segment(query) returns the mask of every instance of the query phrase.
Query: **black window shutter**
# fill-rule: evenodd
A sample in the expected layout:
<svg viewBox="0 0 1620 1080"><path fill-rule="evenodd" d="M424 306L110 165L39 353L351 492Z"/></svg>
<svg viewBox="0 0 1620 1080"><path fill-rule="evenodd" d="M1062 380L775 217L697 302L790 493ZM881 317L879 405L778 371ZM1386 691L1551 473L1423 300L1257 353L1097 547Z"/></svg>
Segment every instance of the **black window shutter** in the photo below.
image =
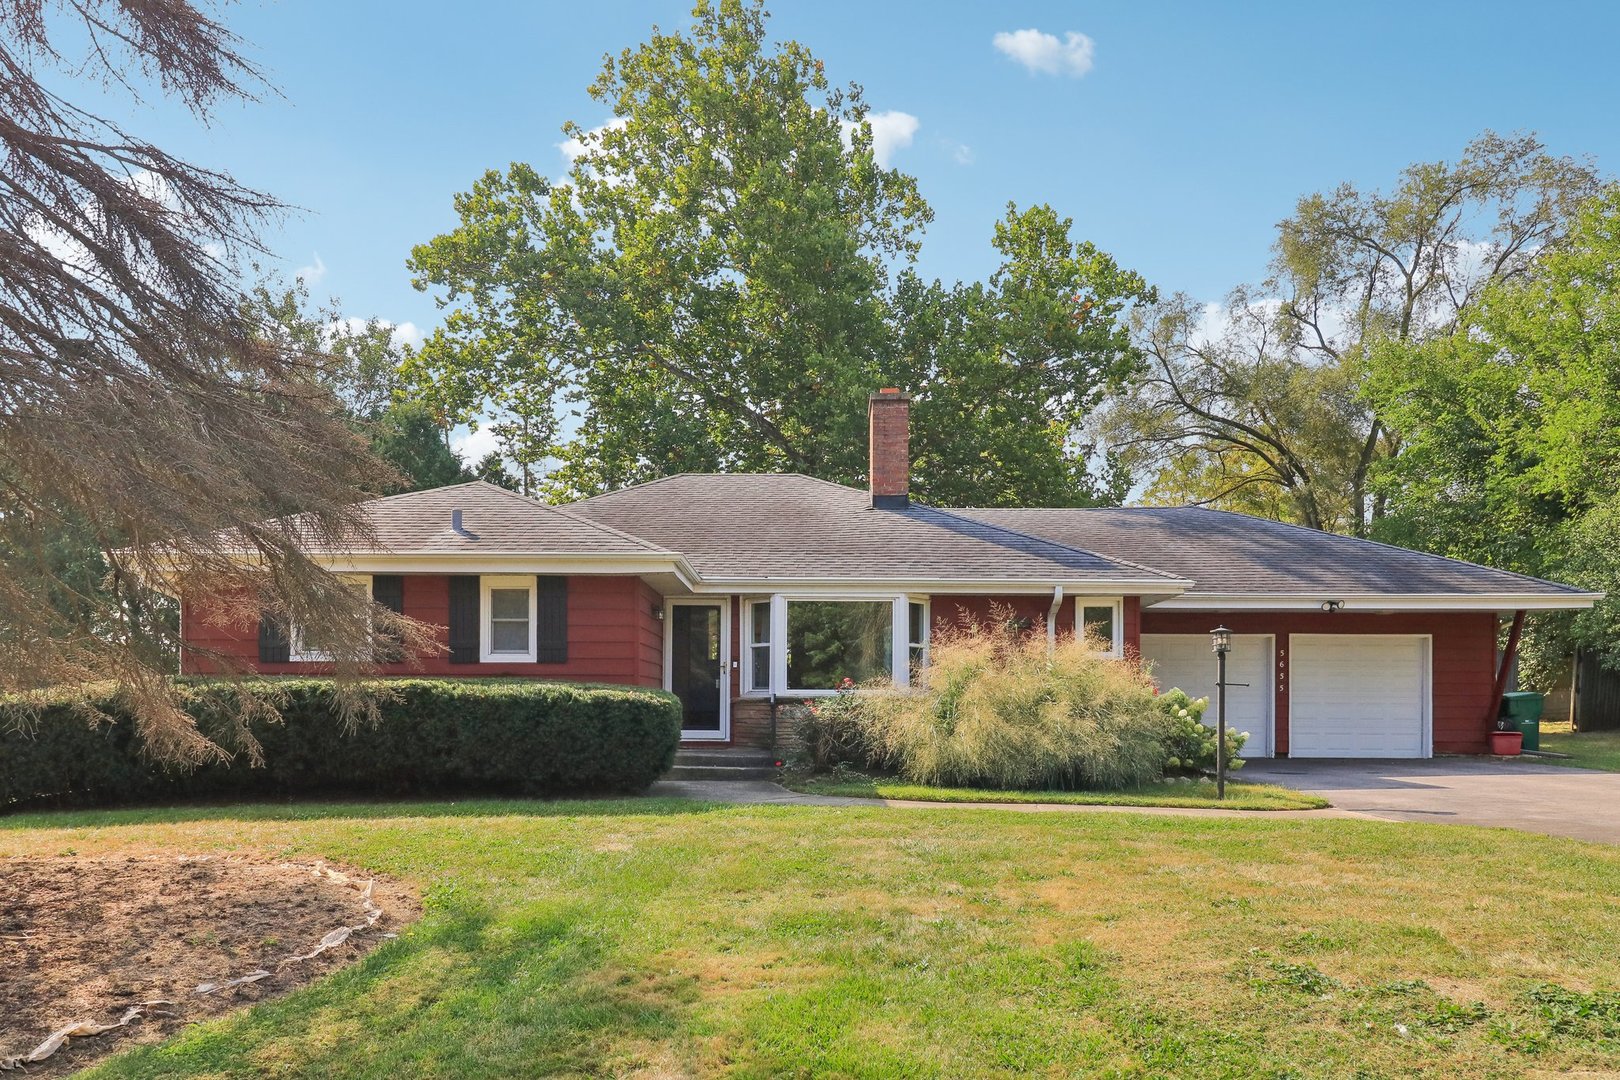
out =
<svg viewBox="0 0 1620 1080"><path fill-rule="evenodd" d="M449 661L453 664L467 664L478 663L480 658L480 583L478 575L451 575L449 579Z"/></svg>
<svg viewBox="0 0 1620 1080"><path fill-rule="evenodd" d="M379 605L398 614L403 614L403 575L374 575L372 579L372 598Z"/></svg>
<svg viewBox="0 0 1620 1080"><path fill-rule="evenodd" d="M290 639L286 622L272 615L262 615L259 623L258 634L258 658L260 663L287 663L290 659Z"/></svg>
<svg viewBox="0 0 1620 1080"><path fill-rule="evenodd" d="M372 579L372 598L375 603L397 614L403 614L403 575L374 575ZM400 663L404 658L400 642L396 634L392 644L379 650L375 661L379 663Z"/></svg>
<svg viewBox="0 0 1620 1080"><path fill-rule="evenodd" d="M539 663L564 663L568 660L567 639L567 613L568 579L564 576L542 576L536 578L537 599L536 658Z"/></svg>

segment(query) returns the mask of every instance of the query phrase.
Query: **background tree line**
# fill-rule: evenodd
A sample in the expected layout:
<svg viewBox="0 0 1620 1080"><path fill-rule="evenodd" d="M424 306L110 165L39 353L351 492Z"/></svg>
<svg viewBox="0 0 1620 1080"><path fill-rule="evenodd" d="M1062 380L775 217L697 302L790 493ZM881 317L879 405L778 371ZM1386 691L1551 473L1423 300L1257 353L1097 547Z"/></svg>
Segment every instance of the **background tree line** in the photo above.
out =
<svg viewBox="0 0 1620 1080"><path fill-rule="evenodd" d="M566 129L584 150L558 181L525 164L487 173L454 202L461 224L414 249L409 267L446 308L444 324L404 365L404 378L450 423L489 415L525 490L565 499L681 471L794 470L849 484L864 482L864 396L878 384L901 386L914 396L914 486L919 497L943 505L1085 505L1140 500L1238 510L1604 588L1615 576L1617 359L1611 288L1616 195L1590 163L1550 154L1534 136L1481 134L1454 160L1413 164L1385 191L1347 185L1304 196L1277 228L1268 276L1212 306L1156 289L1088 242L1051 206L1010 207L991 238L1000 264L985 282L926 281L914 266L931 213L913 178L876 162L860 87L832 88L817 60L797 42L772 46L759 3L728 0L698 6L696 27L611 56L590 91L616 118L597 130ZM1582 643L1620 661L1614 604L1587 615L1539 617L1527 652L1534 663Z"/></svg>

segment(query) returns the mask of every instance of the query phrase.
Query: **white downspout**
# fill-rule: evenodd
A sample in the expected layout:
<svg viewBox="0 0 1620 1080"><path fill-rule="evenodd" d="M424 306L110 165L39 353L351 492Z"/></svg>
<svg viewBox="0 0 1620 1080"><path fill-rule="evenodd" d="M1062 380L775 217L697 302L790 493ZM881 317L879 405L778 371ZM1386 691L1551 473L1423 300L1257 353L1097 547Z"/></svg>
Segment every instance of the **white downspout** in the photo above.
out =
<svg viewBox="0 0 1620 1080"><path fill-rule="evenodd" d="M1057 630L1057 616L1063 600L1063 589L1062 585L1055 585L1054 591L1047 618L1047 640L1049 656L1055 654Z"/></svg>

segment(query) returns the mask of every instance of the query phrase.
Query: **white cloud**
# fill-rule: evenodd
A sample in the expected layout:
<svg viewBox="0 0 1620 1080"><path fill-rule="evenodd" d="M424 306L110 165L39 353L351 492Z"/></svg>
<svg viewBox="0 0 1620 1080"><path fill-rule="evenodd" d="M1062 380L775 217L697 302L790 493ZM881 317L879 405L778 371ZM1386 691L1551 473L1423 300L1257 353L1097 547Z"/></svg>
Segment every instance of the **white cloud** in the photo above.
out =
<svg viewBox="0 0 1620 1080"><path fill-rule="evenodd" d="M556 144L570 168L576 160L599 143L601 135L607 131L624 129L628 122L626 118L614 117L600 125L584 132L582 137L571 137Z"/></svg>
<svg viewBox="0 0 1620 1080"><path fill-rule="evenodd" d="M1066 75L1077 78L1086 75L1093 67L1094 41L1086 35L1075 31L1068 31L1062 40L1052 34L1030 28L1009 32L998 32L992 39L996 49L1036 74Z"/></svg>
<svg viewBox="0 0 1620 1080"><path fill-rule="evenodd" d="M374 320L379 325L389 330L392 343L396 346L408 345L414 348L419 347L425 339L423 331L412 322L408 321L397 323L383 319ZM332 333L342 332L352 335L359 334L365 331L373 320L351 316L333 321L329 326Z"/></svg>
<svg viewBox="0 0 1620 1080"><path fill-rule="evenodd" d="M897 150L910 146L920 125L918 117L902 111L869 112L866 119L872 130L873 156L878 165L887 168ZM839 120L845 146L851 145L855 124L846 120Z"/></svg>
<svg viewBox="0 0 1620 1080"><path fill-rule="evenodd" d="M450 447L469 465L475 465L491 452L499 449L498 441L487 420L475 431L471 431L464 427L458 427L452 434Z"/></svg>
<svg viewBox="0 0 1620 1080"><path fill-rule="evenodd" d="M394 343L398 345L408 345L414 348L420 347L425 339L425 333L411 321L392 324L392 335Z"/></svg>
<svg viewBox="0 0 1620 1080"><path fill-rule="evenodd" d="M887 167L895 151L911 145L914 136L920 125L919 119L915 115L893 110L869 115L868 120L872 127L874 156L878 164Z"/></svg>
<svg viewBox="0 0 1620 1080"><path fill-rule="evenodd" d="M294 271L294 276L307 286L311 286L319 282L326 276L327 268L318 252L313 252L313 265L301 266Z"/></svg>
<svg viewBox="0 0 1620 1080"><path fill-rule="evenodd" d="M956 164L965 166L973 164L975 160L974 152L970 146L962 143L956 143L952 145L951 154L953 160Z"/></svg>

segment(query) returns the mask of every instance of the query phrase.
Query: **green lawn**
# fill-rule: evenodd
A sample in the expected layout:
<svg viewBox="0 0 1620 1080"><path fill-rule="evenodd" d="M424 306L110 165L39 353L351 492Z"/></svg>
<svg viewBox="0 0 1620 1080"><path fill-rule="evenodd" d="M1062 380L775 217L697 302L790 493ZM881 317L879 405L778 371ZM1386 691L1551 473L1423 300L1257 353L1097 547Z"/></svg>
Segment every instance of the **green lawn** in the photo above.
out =
<svg viewBox="0 0 1620 1080"><path fill-rule="evenodd" d="M1329 806L1328 800L1275 785L1228 781L1225 801L1217 801L1215 785L1212 781L1173 782L1135 790L1110 792L1042 791L1032 792L966 788L948 788L908 783L890 778L859 775L798 777L788 776L782 782L790 789L807 793L850 797L954 803L970 802L1039 803L1148 807L1217 808L1249 810L1287 810L1318 809Z"/></svg>
<svg viewBox="0 0 1620 1080"><path fill-rule="evenodd" d="M1564 759L1543 758L1535 760L1546 763L1610 771L1620 771L1620 731L1608 731L1584 733L1573 732L1568 724L1544 724L1541 731L1540 744L1542 749L1571 756Z"/></svg>
<svg viewBox="0 0 1620 1080"><path fill-rule="evenodd" d="M1620 966L1612 898L1620 893L1620 849L1496 830L1361 821L1018 813L944 808L927 814L874 807L733 806L632 800L576 803L481 802L88 813L0 817L0 854L251 851L292 858L328 857L413 882L425 895L425 918L351 967L300 991L117 1058L90 1074L99 1077L307 1077L772 1076L929 1077L1068 1075L1229 1077L1518 1076L1533 1071L1620 1069Z"/></svg>

